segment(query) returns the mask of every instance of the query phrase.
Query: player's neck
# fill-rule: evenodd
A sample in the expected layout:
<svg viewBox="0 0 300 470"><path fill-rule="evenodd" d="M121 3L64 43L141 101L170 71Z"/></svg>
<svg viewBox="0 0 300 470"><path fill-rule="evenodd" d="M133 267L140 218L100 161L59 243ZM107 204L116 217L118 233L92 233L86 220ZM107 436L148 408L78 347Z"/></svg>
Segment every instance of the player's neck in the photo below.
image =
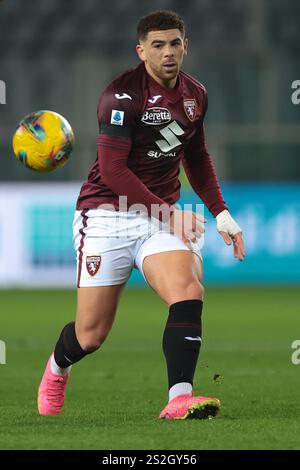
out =
<svg viewBox="0 0 300 470"><path fill-rule="evenodd" d="M145 63L145 67L147 72L158 84L164 88L169 89L174 89L176 85L178 76L175 77L170 80L166 81L163 80L158 77L148 68L146 64Z"/></svg>

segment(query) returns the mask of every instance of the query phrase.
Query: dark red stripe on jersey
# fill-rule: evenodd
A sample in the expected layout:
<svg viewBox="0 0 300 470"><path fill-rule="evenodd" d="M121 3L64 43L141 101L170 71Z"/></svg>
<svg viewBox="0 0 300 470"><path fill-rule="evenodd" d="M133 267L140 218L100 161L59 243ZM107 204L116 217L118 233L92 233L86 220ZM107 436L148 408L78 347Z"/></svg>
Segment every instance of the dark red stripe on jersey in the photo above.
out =
<svg viewBox="0 0 300 470"><path fill-rule="evenodd" d="M116 143L116 142L121 145L131 146L131 139L128 137L121 136L115 137L113 137L109 135L103 134L99 134L97 137L97 142L98 144L111 143Z"/></svg>
<svg viewBox="0 0 300 470"><path fill-rule="evenodd" d="M106 148L117 149L122 151L126 151L127 153L128 149L127 147L126 147L114 144L115 145L109 144L99 144L98 148Z"/></svg>
<svg viewBox="0 0 300 470"><path fill-rule="evenodd" d="M104 141L99 139L98 146L117 148L120 148L125 150L130 149L130 143L126 143L115 141L116 142Z"/></svg>
<svg viewBox="0 0 300 470"><path fill-rule="evenodd" d="M81 215L83 220L82 219L83 224L81 230L80 228L79 232L81 235L81 239L80 244L78 249L79 253L78 269L78 273L77 286L79 288L81 274L82 264L83 253L84 239L86 235L84 231L84 230L87 226L87 223L88 217L86 216L87 210L83 210Z"/></svg>
<svg viewBox="0 0 300 470"><path fill-rule="evenodd" d="M131 140L127 138L112 138L111 136L107 136L103 134L102 134L98 136L97 141L98 146L122 150L128 153L131 147Z"/></svg>

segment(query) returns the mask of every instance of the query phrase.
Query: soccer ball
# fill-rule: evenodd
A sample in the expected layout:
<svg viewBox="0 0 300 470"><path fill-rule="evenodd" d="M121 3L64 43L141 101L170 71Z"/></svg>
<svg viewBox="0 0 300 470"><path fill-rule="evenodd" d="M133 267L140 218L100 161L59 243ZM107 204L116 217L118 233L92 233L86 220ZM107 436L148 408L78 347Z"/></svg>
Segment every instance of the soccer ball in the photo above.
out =
<svg viewBox="0 0 300 470"><path fill-rule="evenodd" d="M27 115L18 125L15 133L13 137L13 149L16 156L26 167L36 171L45 172L49 172L64 166L68 160L72 152L74 143L74 135L71 127L67 120L56 112L48 111L39 111Z"/></svg>

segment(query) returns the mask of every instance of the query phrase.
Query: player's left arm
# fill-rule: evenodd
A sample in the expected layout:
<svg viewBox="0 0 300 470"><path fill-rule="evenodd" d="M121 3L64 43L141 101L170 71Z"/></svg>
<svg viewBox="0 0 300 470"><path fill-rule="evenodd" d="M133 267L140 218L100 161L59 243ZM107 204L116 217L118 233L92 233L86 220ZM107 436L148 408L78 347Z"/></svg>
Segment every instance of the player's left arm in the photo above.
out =
<svg viewBox="0 0 300 470"><path fill-rule="evenodd" d="M234 256L241 261L243 261L245 254L245 249L242 231L238 224L230 214L228 210L225 209L216 216L217 225L217 229L221 236L223 237L224 241L227 245L231 245L233 242L234 250Z"/></svg>
<svg viewBox="0 0 300 470"><path fill-rule="evenodd" d="M224 200L211 156L209 154L205 140L204 126L202 121L187 148L186 147L184 158L182 163L191 186L207 207L216 219L218 231L223 238L224 242L229 245L233 243L234 249L234 256L241 261L245 258L245 250L242 231L240 227L230 214L227 206Z"/></svg>

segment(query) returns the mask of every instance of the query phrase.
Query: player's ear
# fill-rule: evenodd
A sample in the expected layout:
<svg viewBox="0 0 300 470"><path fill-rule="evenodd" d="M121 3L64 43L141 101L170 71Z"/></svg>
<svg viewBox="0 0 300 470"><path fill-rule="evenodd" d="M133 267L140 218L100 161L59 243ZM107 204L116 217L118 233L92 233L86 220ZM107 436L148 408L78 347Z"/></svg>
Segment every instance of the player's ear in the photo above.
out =
<svg viewBox="0 0 300 470"><path fill-rule="evenodd" d="M136 47L136 51L141 61L145 61L145 55L144 46L142 44L138 44Z"/></svg>
<svg viewBox="0 0 300 470"><path fill-rule="evenodd" d="M184 55L187 55L188 47L188 40L186 37L184 40Z"/></svg>

